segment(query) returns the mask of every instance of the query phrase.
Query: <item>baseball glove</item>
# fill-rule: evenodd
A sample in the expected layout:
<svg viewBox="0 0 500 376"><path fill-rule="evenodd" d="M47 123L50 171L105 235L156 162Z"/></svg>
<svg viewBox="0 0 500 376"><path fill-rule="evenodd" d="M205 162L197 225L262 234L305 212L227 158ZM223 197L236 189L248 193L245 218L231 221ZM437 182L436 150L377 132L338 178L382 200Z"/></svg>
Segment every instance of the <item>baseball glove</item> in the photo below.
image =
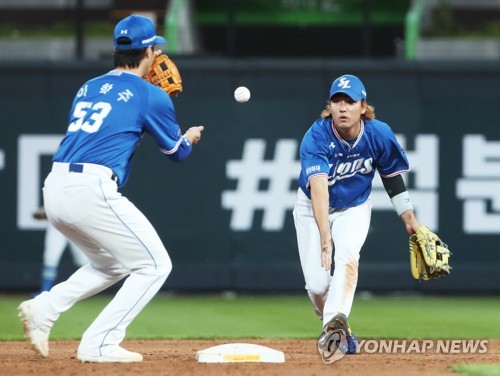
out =
<svg viewBox="0 0 500 376"><path fill-rule="evenodd" d="M451 268L449 264L449 259L452 254L449 250L447 245L434 233L425 226L421 226L415 234L411 235L409 240L411 269L412 275L415 279L427 281L431 279L437 279L441 277L449 275Z"/></svg>
<svg viewBox="0 0 500 376"><path fill-rule="evenodd" d="M170 95L176 95L182 91L182 80L179 72L176 66L168 56L164 54L157 54L154 59L150 70L144 78L149 82L161 88Z"/></svg>

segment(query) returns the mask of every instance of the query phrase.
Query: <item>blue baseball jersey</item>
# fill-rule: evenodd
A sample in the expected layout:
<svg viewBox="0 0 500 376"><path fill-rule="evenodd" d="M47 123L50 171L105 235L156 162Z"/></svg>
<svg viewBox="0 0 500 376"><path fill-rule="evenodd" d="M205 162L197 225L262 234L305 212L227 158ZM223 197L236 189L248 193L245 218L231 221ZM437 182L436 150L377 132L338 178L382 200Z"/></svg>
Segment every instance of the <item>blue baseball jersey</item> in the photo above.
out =
<svg viewBox="0 0 500 376"><path fill-rule="evenodd" d="M76 163L91 163L105 166L111 169L117 177L120 188L126 183L130 172L131 160L145 131L153 137L161 151L174 160L182 160L190 154L192 147L189 141L182 137L181 131L176 119L174 107L171 99L167 93L134 74L119 70L113 70L108 73L88 81L78 91L72 105L67 132L53 158L53 162Z"/></svg>
<svg viewBox="0 0 500 376"><path fill-rule="evenodd" d="M339 209L353 207L361 204L367 200L371 192L373 178L377 169L382 177L391 177L409 171L409 165L405 152L397 141L389 125L378 120L365 120L361 122L361 128L357 139L351 142L344 140L333 126L331 118L317 120L305 134L300 147L301 172L299 178L299 186L306 195L311 198L309 183L310 179L322 175L328 177L330 207Z"/></svg>

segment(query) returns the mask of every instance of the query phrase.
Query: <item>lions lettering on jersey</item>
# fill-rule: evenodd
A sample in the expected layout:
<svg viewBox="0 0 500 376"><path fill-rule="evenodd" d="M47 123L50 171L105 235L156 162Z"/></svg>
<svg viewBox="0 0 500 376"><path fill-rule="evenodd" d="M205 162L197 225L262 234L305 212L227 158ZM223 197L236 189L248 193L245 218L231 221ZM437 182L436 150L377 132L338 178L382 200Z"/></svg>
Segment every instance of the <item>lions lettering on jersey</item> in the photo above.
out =
<svg viewBox="0 0 500 376"><path fill-rule="evenodd" d="M328 181L329 185L333 185L336 182L340 180L349 178L353 176L358 173L365 174L371 173L373 169L372 164L373 159L369 158L365 160L364 158L359 158L352 162L348 161L339 163L336 167L331 170L331 175L328 176Z"/></svg>
<svg viewBox="0 0 500 376"><path fill-rule="evenodd" d="M403 150L397 141L390 127L386 124L376 119L362 122L360 134L356 140L351 144L341 138L331 123L331 118L317 120L308 131L301 143L300 152L302 168L299 178L299 186L306 195L311 199L309 181L319 176L328 177L330 208L344 208L356 206L366 201L371 193L371 185L376 169L384 177L394 176L409 171L409 166L407 158Z"/></svg>

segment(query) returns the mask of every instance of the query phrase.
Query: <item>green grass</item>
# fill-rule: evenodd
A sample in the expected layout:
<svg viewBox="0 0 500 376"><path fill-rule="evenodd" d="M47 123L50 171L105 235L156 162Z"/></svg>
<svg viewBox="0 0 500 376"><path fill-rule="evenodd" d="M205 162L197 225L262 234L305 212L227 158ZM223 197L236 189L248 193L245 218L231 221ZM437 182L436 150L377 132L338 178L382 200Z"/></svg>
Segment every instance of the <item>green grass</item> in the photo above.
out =
<svg viewBox="0 0 500 376"><path fill-rule="evenodd" d="M382 338L442 339L478 339L485 338L500 339L500 297L387 297L380 297L366 300L358 299L354 302L350 323L359 333L363 333L363 337Z"/></svg>
<svg viewBox="0 0 500 376"><path fill-rule="evenodd" d="M500 363L496 364L466 364L468 365L460 364L456 365L452 367L452 371L463 374L469 376L500 376Z"/></svg>
<svg viewBox="0 0 500 376"><path fill-rule="evenodd" d="M195 296L179 296L157 295L127 329L127 338L183 339L196 338L316 338L322 327L314 313L306 293L292 296L240 296L229 298L219 295ZM500 298L496 297L376 297L368 299L356 297L350 317L350 325L360 338L461 339L500 339ZM101 295L80 302L59 318L51 333L51 339L78 339L99 312L111 299L111 295ZM22 328L18 321L16 307L26 296L0 296L0 340L22 340Z"/></svg>

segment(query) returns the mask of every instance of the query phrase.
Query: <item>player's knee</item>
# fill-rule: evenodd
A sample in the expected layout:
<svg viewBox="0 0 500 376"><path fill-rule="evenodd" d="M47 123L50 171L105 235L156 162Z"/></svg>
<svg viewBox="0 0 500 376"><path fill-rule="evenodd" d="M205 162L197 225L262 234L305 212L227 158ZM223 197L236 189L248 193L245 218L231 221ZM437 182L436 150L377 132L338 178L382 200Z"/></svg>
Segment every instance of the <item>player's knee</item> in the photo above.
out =
<svg viewBox="0 0 500 376"><path fill-rule="evenodd" d="M336 263L334 273L334 277L336 273L337 274L343 275L345 283L353 284L357 284L358 274L358 270L359 264L358 260L350 260L346 262Z"/></svg>
<svg viewBox="0 0 500 376"><path fill-rule="evenodd" d="M338 263L336 260L335 265L335 269L343 268L345 269L354 270L358 271L357 270L359 266L359 260L355 259L349 259L345 260L340 260Z"/></svg>
<svg viewBox="0 0 500 376"><path fill-rule="evenodd" d="M335 263L335 267L337 267L341 265L348 265L357 267L359 263L359 251L355 250L351 250L353 251L341 252L336 253L334 259Z"/></svg>
<svg viewBox="0 0 500 376"><path fill-rule="evenodd" d="M161 279L165 280L168 277L172 270L172 263L169 257L165 254L166 255L154 258L151 263L149 263L136 270L135 272L155 279Z"/></svg>
<svg viewBox="0 0 500 376"><path fill-rule="evenodd" d="M160 278L164 278L166 279L171 272L172 270L172 264L171 260L167 255L164 256L155 260L154 269L154 274L157 274Z"/></svg>
<svg viewBox="0 0 500 376"><path fill-rule="evenodd" d="M172 263L170 259L168 258L167 260L158 265L158 268L159 274L167 278L170 273L171 273L172 269Z"/></svg>
<svg viewBox="0 0 500 376"><path fill-rule="evenodd" d="M309 293L313 295L317 295L321 296L327 293L329 288L329 281L325 279L322 279L312 278L308 280L306 280L306 289Z"/></svg>

